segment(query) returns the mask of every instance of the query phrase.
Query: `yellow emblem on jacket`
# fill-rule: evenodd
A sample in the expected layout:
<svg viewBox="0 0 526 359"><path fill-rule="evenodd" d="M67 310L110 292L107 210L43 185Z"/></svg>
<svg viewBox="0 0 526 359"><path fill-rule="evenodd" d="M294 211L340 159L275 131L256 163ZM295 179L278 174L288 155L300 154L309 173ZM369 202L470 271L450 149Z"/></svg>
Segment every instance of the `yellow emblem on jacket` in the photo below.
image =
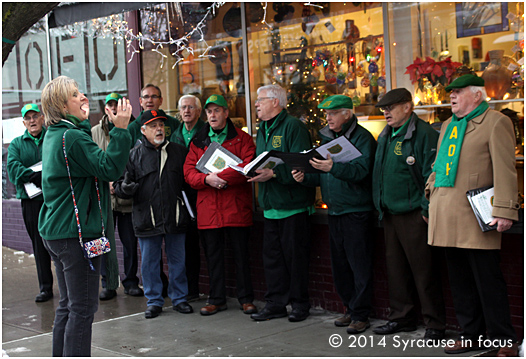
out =
<svg viewBox="0 0 526 359"><path fill-rule="evenodd" d="M281 147L282 137L283 136L273 136L272 141L272 145L274 148L278 148Z"/></svg>
<svg viewBox="0 0 526 359"><path fill-rule="evenodd" d="M166 124L164 128L165 130L165 136L168 140L171 137L172 131L170 126L166 126Z"/></svg>
<svg viewBox="0 0 526 359"><path fill-rule="evenodd" d="M402 155L402 141L398 141L395 146L394 153L397 155Z"/></svg>

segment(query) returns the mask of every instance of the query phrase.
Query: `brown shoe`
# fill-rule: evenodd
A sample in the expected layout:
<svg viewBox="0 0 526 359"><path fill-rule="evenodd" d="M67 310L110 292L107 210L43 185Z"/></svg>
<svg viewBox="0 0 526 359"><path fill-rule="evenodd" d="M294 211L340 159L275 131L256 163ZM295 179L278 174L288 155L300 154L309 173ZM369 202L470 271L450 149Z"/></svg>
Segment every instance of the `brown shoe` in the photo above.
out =
<svg viewBox="0 0 526 359"><path fill-rule="evenodd" d="M202 315L211 315L215 314L219 311L223 311L227 309L227 305L225 302L225 304L217 306L216 305L208 304L204 307L201 308L200 313Z"/></svg>
<svg viewBox="0 0 526 359"><path fill-rule="evenodd" d="M454 344L452 345L447 344L443 351L447 354L459 354L475 350L479 350L481 348L472 344L477 341L475 341L466 339L463 340L456 340Z"/></svg>
<svg viewBox="0 0 526 359"><path fill-rule="evenodd" d="M518 345L519 344L515 343L510 346L507 346L501 347L497 354L497 357L517 357L518 355Z"/></svg>
<svg viewBox="0 0 526 359"><path fill-rule="evenodd" d="M334 325L338 327L345 327L350 325L352 321L350 312L345 314L345 315L339 318L338 318L334 321Z"/></svg>
<svg viewBox="0 0 526 359"><path fill-rule="evenodd" d="M244 314L253 314L257 313L257 309L255 305L251 303L245 303L243 304L241 309L242 309Z"/></svg>
<svg viewBox="0 0 526 359"><path fill-rule="evenodd" d="M347 329L347 333L350 334L355 334L364 332L366 329L370 327L370 323L369 320L365 321L359 321L353 320L350 324Z"/></svg>

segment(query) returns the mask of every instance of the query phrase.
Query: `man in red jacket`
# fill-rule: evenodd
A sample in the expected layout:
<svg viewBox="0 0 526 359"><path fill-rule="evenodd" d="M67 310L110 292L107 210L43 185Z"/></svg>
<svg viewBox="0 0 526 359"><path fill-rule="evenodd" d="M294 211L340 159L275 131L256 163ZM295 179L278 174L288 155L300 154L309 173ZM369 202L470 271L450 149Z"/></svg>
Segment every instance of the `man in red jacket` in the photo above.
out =
<svg viewBox="0 0 526 359"><path fill-rule="evenodd" d="M210 285L208 303L199 311L203 315L211 315L227 309L226 298L224 255L224 247L225 235L232 243L236 268L237 292L238 300L244 313L249 314L257 313L257 309L252 303L254 298L250 272L248 244L252 222L252 189L245 176L226 166L221 171L204 173L196 169L196 165L212 142L217 142L244 162L238 165L243 167L253 159L255 154L255 146L251 137L240 129L235 128L230 118L226 100L221 95L211 95L204 105L208 121L192 140L184 166L184 179L190 186L198 191L197 204L197 223L208 266Z"/></svg>

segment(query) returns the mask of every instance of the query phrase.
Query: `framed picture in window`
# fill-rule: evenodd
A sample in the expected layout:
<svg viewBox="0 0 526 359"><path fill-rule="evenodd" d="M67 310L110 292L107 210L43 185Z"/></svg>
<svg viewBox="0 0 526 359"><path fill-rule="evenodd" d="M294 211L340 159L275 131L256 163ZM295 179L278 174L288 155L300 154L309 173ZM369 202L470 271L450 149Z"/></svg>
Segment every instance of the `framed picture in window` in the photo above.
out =
<svg viewBox="0 0 526 359"><path fill-rule="evenodd" d="M508 4L505 2L499 3L477 2L464 2L462 3L456 3L456 16L457 38L474 36L497 32L508 31L509 29L509 23L507 18L508 10Z"/></svg>

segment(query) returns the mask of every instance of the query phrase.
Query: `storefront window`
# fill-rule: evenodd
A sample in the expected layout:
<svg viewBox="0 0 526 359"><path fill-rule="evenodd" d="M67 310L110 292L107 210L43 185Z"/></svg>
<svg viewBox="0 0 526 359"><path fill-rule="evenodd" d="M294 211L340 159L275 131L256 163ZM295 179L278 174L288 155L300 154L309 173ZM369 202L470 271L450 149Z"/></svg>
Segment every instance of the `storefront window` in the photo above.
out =
<svg viewBox="0 0 526 359"><path fill-rule="evenodd" d="M85 93L90 101L90 120L92 125L97 124L104 113L104 101L107 94L116 92L128 97L125 46L123 40L115 39L107 32L111 23L122 20L124 15L120 14L78 23L73 25L49 29L49 49L45 25L45 19L41 19L17 42L2 69L2 148L2 174L3 188L2 195L4 199L15 198L16 192L13 185L9 182L6 169L7 149L12 139L23 134L25 130L22 121L20 110L27 103L37 103L41 108L41 92L50 79L62 75L70 77L76 80L81 91Z"/></svg>
<svg viewBox="0 0 526 359"><path fill-rule="evenodd" d="M90 101L90 121L92 125L97 124L104 114L105 98L109 93L116 92L124 96L128 96L128 91L125 47L125 43L122 39L114 38L111 32L112 24L124 20L124 14L116 14L66 26L50 29L50 39L52 71L52 78L64 75L76 80L80 89Z"/></svg>
<svg viewBox="0 0 526 359"><path fill-rule="evenodd" d="M352 97L357 116L379 115L374 106L381 94L385 92L385 58L384 53L382 3L341 3L317 3L313 5L298 3L269 3L265 9L260 3L251 3L246 5L247 15L248 44L251 98L255 100L257 88L269 84L278 84L288 91L288 112L305 122L308 127L315 142L320 143L317 133L326 123L322 112L316 106L327 97L336 94L343 94ZM253 105L252 114L253 128L257 129L258 125Z"/></svg>
<svg viewBox="0 0 526 359"><path fill-rule="evenodd" d="M155 42L168 42L186 37L193 32L186 43L188 49L179 53L185 59L177 63L179 57L173 54L178 48L175 44L161 47L144 40L144 49L141 53L143 84L152 83L160 87L163 97L162 109L174 117L178 114L177 101L182 95L192 94L198 97L203 104L210 95L217 94L224 96L228 103L230 117L236 126L247 130L246 115L241 24L241 11L239 3L228 3L209 13L211 3L180 3L181 17L173 4L160 4L149 10L144 10L140 12L141 33ZM204 25L195 30L201 22ZM201 117L206 119L203 111Z"/></svg>
<svg viewBox="0 0 526 359"><path fill-rule="evenodd" d="M484 78L490 107L507 115L513 122L516 139L517 171L519 178L519 191L523 194L524 128L524 2L482 3L471 2L467 3L437 2L435 3L389 3L389 30L392 88L405 87L413 92L417 115L432 124L435 128L440 129L441 123L452 116L449 95L444 88L457 76L467 73L474 73Z"/></svg>
<svg viewBox="0 0 526 359"><path fill-rule="evenodd" d="M451 116L449 97L444 88L455 78L466 73L474 73L485 78L487 91L493 107L499 111L506 107L522 113L524 90L522 58L523 54L524 20L524 2L484 3L468 3L434 2L432 3L388 3L391 61L392 87L406 87L413 92L415 104L422 118L431 122L443 121Z"/></svg>

